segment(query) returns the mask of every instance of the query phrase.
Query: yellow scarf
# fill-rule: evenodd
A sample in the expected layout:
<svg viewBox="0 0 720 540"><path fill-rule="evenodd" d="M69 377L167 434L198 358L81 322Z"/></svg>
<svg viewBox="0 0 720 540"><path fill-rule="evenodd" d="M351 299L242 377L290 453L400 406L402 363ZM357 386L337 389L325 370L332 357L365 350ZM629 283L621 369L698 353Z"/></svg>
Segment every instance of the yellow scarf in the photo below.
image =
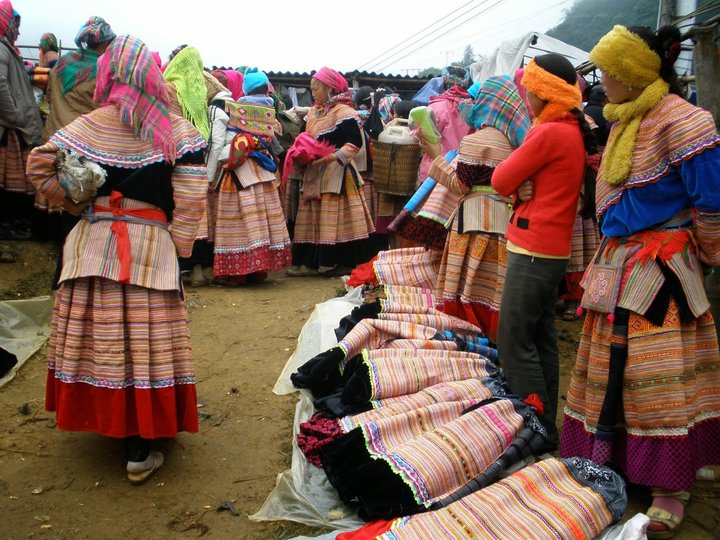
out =
<svg viewBox="0 0 720 540"><path fill-rule="evenodd" d="M612 129L603 157L601 168L605 181L612 185L621 184L628 176L631 169L633 152L640 124L645 114L653 108L668 94L669 84L659 77L654 82L644 89L641 95L633 101L619 104L606 104L602 112L607 120L618 122Z"/></svg>
<svg viewBox="0 0 720 540"><path fill-rule="evenodd" d="M615 25L613 29L600 39L589 55L590 60L599 68L614 79L622 83L644 89L641 95L633 101L619 104L607 104L602 111L606 119L617 123L613 128L605 150L601 165L602 175L610 185L619 185L628 177L632 164L632 157L639 127L644 115L658 104L667 95L670 85L660 77L661 59L641 37L620 25Z"/></svg>

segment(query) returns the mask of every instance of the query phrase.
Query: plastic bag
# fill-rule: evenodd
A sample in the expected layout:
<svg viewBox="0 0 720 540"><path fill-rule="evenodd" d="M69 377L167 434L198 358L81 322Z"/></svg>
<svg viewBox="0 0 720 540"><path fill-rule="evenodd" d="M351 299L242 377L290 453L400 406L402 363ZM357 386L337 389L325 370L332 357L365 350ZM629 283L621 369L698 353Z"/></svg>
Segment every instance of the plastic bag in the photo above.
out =
<svg viewBox="0 0 720 540"><path fill-rule="evenodd" d="M94 197L98 188L102 186L106 179L106 171L96 163L89 160L70 151L60 150L58 153L58 160L57 173L59 182L69 197L77 203L84 202Z"/></svg>

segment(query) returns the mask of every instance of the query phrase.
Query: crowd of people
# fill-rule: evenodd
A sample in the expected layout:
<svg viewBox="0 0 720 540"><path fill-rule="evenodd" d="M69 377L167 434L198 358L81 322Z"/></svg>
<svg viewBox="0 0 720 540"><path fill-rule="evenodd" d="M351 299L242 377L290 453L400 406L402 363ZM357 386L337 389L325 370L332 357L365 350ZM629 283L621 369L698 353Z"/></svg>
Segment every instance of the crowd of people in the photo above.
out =
<svg viewBox="0 0 720 540"><path fill-rule="evenodd" d="M95 432L126 441L128 481L143 484L162 464L165 456L151 448L152 440L198 430L195 383L183 286L234 286L266 280L269 272L285 271L291 277L340 276L376 262L377 271L359 281L402 287L422 274L424 312L454 333L478 330L496 354L511 393L532 401L544 435L538 450L615 466L627 481L651 488L649 536L668 539L679 524L698 468L720 463L720 356L715 326L703 288L703 273L720 261L720 141L711 116L682 98L673 66L681 38L676 28L613 27L592 50L589 57L602 72L601 83L588 86L565 57L551 53L538 56L514 73L471 82L468 69L450 67L443 71L443 88L428 104L438 136L418 127L413 133L422 151L415 185L421 198L373 188L373 148L386 125L404 125L415 104L389 89L351 88L340 72L322 66L310 78L311 107L288 107L262 69L207 70L196 47L181 45L164 61L137 37L117 36L104 18L93 16L78 29L75 50L61 56L54 34L42 35L39 61L29 74L15 45L21 19L8 0L0 0L0 236L20 240L53 232L63 247L58 267L48 360L46 408L56 412L59 429ZM560 300L564 319L585 318L561 429L557 429L559 366L555 318ZM67 164L76 159L84 173L98 164L100 181L80 198ZM410 304L418 297L393 290ZM339 357L350 360L347 346Z"/></svg>

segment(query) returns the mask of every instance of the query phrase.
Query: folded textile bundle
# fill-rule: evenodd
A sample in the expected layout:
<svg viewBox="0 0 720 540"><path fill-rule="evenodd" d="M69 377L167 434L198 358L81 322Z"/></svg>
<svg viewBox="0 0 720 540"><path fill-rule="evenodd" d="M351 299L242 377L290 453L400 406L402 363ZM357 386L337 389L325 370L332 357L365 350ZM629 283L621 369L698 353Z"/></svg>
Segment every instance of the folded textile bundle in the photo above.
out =
<svg viewBox="0 0 720 540"><path fill-rule="evenodd" d="M539 540L560 538L589 539L595 538L608 526L622 518L628 503L624 481L614 471L581 458L559 459L551 458L527 467L492 485L469 495L440 509L394 521L386 532L377 537L382 540L411 540L472 538L476 539L531 538Z"/></svg>

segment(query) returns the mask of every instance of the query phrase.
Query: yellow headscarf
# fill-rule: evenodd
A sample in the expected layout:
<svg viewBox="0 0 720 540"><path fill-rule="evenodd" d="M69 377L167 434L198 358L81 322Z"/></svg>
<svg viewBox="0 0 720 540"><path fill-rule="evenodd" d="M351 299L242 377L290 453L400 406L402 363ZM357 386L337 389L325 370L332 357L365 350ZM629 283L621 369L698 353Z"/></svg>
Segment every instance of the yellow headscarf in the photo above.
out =
<svg viewBox="0 0 720 540"><path fill-rule="evenodd" d="M182 49L169 63L163 74L165 80L175 85L178 101L184 117L192 123L205 139L209 140L210 130L207 111L208 100L202 60L199 53L194 47L189 46Z"/></svg>
<svg viewBox="0 0 720 540"><path fill-rule="evenodd" d="M589 58L598 67L612 78L628 85L644 89L641 95L633 101L619 104L607 104L603 110L605 119L618 122L613 128L604 153L601 168L603 178L611 185L621 184L629 175L632 163L632 156L639 127L644 115L653 108L668 94L669 84L660 77L661 59L641 37L620 25L616 25L610 32L603 36L590 53Z"/></svg>

